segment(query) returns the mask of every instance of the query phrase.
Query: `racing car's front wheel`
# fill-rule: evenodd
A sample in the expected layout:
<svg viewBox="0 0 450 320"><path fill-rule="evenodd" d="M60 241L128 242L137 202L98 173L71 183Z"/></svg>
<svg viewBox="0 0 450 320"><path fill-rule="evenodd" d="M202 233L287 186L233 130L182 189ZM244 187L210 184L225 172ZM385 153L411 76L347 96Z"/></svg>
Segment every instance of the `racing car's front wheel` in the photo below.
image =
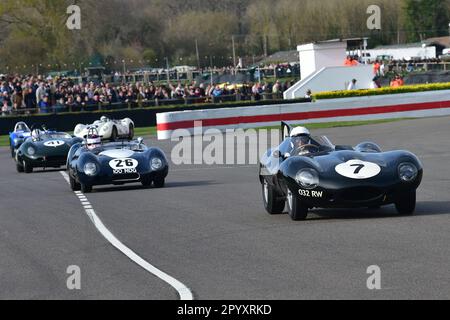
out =
<svg viewBox="0 0 450 320"><path fill-rule="evenodd" d="M118 132L116 127L114 126L112 130L111 136L110 140L113 142L117 141L118 137Z"/></svg>
<svg viewBox="0 0 450 320"><path fill-rule="evenodd" d="M264 180L262 186L262 194L263 198L264 206L267 212L272 215L277 214L282 214L285 206L285 202L283 199L279 199L279 195L276 192L272 186L270 186L266 180Z"/></svg>
<svg viewBox="0 0 450 320"><path fill-rule="evenodd" d="M18 173L22 173L24 172L24 168L18 161L16 164L16 169Z"/></svg>
<svg viewBox="0 0 450 320"><path fill-rule="evenodd" d="M154 183L154 187L157 188L163 188L165 185L165 179L163 178L157 178L152 182Z"/></svg>
<svg viewBox="0 0 450 320"><path fill-rule="evenodd" d="M69 176L70 186L72 191L80 191L81 189L81 185L78 183L76 181L70 174Z"/></svg>
<svg viewBox="0 0 450 320"><path fill-rule="evenodd" d="M129 126L129 134L128 139L131 140L134 138L134 127L131 123Z"/></svg>
<svg viewBox="0 0 450 320"><path fill-rule="evenodd" d="M32 173L33 171L33 167L25 161L23 161L23 169L25 173Z"/></svg>
<svg viewBox="0 0 450 320"><path fill-rule="evenodd" d="M399 214L404 215L411 215L414 213L416 206L416 193L417 192L413 191L400 195L398 199L395 204L397 210Z"/></svg>
<svg viewBox="0 0 450 320"><path fill-rule="evenodd" d="M288 191L286 201L288 205L288 212L290 216L293 221L301 221L306 219L307 217L309 208L303 203L302 202L300 198L296 196L288 189Z"/></svg>
<svg viewBox="0 0 450 320"><path fill-rule="evenodd" d="M84 193L91 193L93 188L91 185L87 185L82 183L80 185L81 192Z"/></svg>

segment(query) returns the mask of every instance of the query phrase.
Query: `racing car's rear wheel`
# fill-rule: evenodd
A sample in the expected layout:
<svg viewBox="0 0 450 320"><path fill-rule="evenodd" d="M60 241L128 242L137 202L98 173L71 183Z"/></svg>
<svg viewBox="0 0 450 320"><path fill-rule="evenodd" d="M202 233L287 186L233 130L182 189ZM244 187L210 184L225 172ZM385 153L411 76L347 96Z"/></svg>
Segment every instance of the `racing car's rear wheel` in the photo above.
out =
<svg viewBox="0 0 450 320"><path fill-rule="evenodd" d="M24 172L27 173L32 173L33 171L33 167L25 161L24 160L22 164Z"/></svg>
<svg viewBox="0 0 450 320"><path fill-rule="evenodd" d="M416 193L417 192L413 191L400 195L398 199L395 204L397 210L399 214L404 215L411 215L414 213L416 206Z"/></svg>
<svg viewBox="0 0 450 320"><path fill-rule="evenodd" d="M81 192L84 193L91 193L93 188L91 185L82 184L81 182L80 186Z"/></svg>
<svg viewBox="0 0 450 320"><path fill-rule="evenodd" d="M118 136L118 132L116 127L114 126L112 130L111 137L112 138L110 138L112 142L118 141L117 140Z"/></svg>
<svg viewBox="0 0 450 320"><path fill-rule="evenodd" d="M154 187L159 188L163 188L165 185L165 179L163 178L157 178L152 182L154 183Z"/></svg>
<svg viewBox="0 0 450 320"><path fill-rule="evenodd" d="M74 191L80 191L81 189L81 185L78 183L76 181L69 173L69 178L71 190Z"/></svg>
<svg viewBox="0 0 450 320"><path fill-rule="evenodd" d="M306 219L307 217L309 208L303 203L302 202L300 198L296 196L288 189L287 197L286 200L288 207L288 212L290 216L293 221L301 221Z"/></svg>
<svg viewBox="0 0 450 320"><path fill-rule="evenodd" d="M24 172L24 168L18 161L16 164L16 169L18 173L22 173Z"/></svg>
<svg viewBox="0 0 450 320"><path fill-rule="evenodd" d="M277 214L282 214L285 206L285 202L283 199L279 199L279 196L272 186L270 186L266 180L264 180L262 186L262 194L263 198L264 206L267 212L272 215Z"/></svg>

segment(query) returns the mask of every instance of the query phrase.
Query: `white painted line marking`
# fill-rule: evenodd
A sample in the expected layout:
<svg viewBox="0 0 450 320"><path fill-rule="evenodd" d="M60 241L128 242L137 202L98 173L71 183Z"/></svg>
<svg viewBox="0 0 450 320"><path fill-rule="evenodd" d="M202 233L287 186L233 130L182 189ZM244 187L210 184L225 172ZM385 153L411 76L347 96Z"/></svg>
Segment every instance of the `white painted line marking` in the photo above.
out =
<svg viewBox="0 0 450 320"><path fill-rule="evenodd" d="M194 300L193 295L189 288L179 281L171 276L153 266L142 258L121 242L109 231L96 214L94 209L90 208L86 208L85 212L88 216L94 225L104 238L125 255L134 262L146 270L170 285L177 291L179 295L181 300ZM70 182L69 178L66 172L61 171L60 173L69 184ZM83 194L76 190L75 194Z"/></svg>

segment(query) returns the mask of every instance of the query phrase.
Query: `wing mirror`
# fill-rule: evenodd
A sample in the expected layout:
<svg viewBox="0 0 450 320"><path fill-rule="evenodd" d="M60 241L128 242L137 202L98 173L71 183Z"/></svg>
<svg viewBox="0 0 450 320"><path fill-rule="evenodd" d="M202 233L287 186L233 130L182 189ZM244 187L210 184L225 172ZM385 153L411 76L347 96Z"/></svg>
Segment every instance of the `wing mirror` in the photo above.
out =
<svg viewBox="0 0 450 320"><path fill-rule="evenodd" d="M144 139L142 138L144 137L138 137L137 140L140 145L143 144Z"/></svg>

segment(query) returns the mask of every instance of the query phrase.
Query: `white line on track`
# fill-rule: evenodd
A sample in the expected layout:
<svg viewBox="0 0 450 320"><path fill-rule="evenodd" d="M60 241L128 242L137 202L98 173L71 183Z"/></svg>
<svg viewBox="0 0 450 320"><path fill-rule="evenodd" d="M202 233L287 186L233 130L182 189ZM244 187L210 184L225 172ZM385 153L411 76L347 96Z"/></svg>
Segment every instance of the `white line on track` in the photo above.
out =
<svg viewBox="0 0 450 320"><path fill-rule="evenodd" d="M97 215L89 202L86 205L84 201L82 202L86 213L96 228L102 235L105 239L134 262L155 276L172 286L178 293L181 300L193 300L193 295L189 288L176 279L155 267L146 261L117 239L105 226ZM70 185L69 177L66 172L61 171L60 173ZM74 191L78 198L85 198L87 199L85 195L79 191Z"/></svg>

